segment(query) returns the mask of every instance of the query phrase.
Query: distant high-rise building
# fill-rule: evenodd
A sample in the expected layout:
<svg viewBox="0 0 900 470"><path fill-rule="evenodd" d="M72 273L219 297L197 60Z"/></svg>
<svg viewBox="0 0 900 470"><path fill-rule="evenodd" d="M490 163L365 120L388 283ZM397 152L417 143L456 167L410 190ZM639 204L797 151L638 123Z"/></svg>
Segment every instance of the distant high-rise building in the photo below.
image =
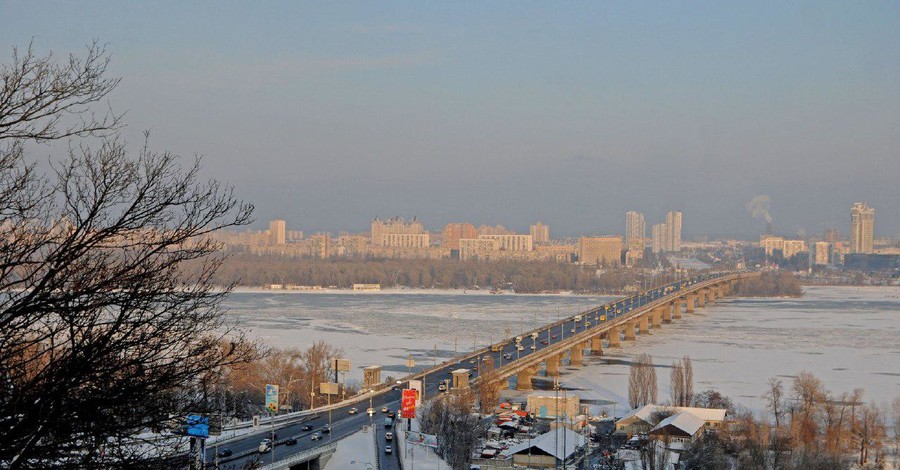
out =
<svg viewBox="0 0 900 470"><path fill-rule="evenodd" d="M814 263L821 266L828 265L831 258L829 254L831 248L831 244L827 241L819 241L814 244Z"/></svg>
<svg viewBox="0 0 900 470"><path fill-rule="evenodd" d="M622 238L617 236L610 237L580 237L577 246L579 262L587 265L618 266L621 264L622 243Z"/></svg>
<svg viewBox="0 0 900 470"><path fill-rule="evenodd" d="M645 242L646 232L645 219L642 213L634 211L627 211L626 216L625 241L625 246L628 251L643 252L643 247Z"/></svg>
<svg viewBox="0 0 900 470"><path fill-rule="evenodd" d="M533 251L533 240L531 235L511 234L499 234L497 235L479 235L478 239L492 239L497 241L499 250L508 251Z"/></svg>
<svg viewBox="0 0 900 470"><path fill-rule="evenodd" d="M785 260L789 259L801 253L809 251L808 250L805 240L790 240L784 239L783 244L782 253Z"/></svg>
<svg viewBox="0 0 900 470"><path fill-rule="evenodd" d="M536 224L530 226L530 232L532 239L534 243L546 243L550 241L549 230L549 226L546 225L538 221Z"/></svg>
<svg viewBox="0 0 900 470"><path fill-rule="evenodd" d="M830 228L825 231L825 241L829 243L835 243L839 241L839 234L837 230L833 228Z"/></svg>
<svg viewBox="0 0 900 470"><path fill-rule="evenodd" d="M477 236L486 235L512 235L516 233L512 231L507 229L502 225L492 226L483 225L477 228Z"/></svg>
<svg viewBox="0 0 900 470"><path fill-rule="evenodd" d="M851 210L851 242L850 253L873 253L874 231L874 208L872 208L865 203L855 203Z"/></svg>
<svg viewBox="0 0 900 470"><path fill-rule="evenodd" d="M680 211L671 211L667 213L666 220L666 236L665 251L672 252L677 252L681 251L682 214Z"/></svg>
<svg viewBox="0 0 900 470"><path fill-rule="evenodd" d="M430 245L430 236L424 229L423 225L415 217L408 222L398 216L384 221L376 217L371 224L371 245L376 246L411 247L421 247Z"/></svg>
<svg viewBox="0 0 900 470"><path fill-rule="evenodd" d="M451 250L460 250L460 239L473 239L477 237L476 227L469 223L448 223L443 229L441 237L441 244L443 248Z"/></svg>
<svg viewBox="0 0 900 470"><path fill-rule="evenodd" d="M666 243L668 238L667 233L667 224L655 224L652 228L652 238L651 251L654 253L660 253L666 251Z"/></svg>
<svg viewBox="0 0 900 470"><path fill-rule="evenodd" d="M269 245L284 245L286 242L286 222L283 220L271 220L269 226Z"/></svg>

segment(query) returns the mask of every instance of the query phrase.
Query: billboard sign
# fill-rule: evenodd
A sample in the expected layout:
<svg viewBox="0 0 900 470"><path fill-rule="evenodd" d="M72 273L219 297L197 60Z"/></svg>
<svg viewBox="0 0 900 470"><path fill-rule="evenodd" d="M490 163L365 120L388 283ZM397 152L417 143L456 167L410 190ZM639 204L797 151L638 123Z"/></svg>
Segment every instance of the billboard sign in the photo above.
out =
<svg viewBox="0 0 900 470"><path fill-rule="evenodd" d="M429 447L434 448L438 448L438 440L436 435L425 434L423 433L411 431L406 431L405 433L406 441L411 444Z"/></svg>
<svg viewBox="0 0 900 470"><path fill-rule="evenodd" d="M421 406L421 399L423 395L423 385L421 380L410 380L408 383L408 389L415 389L417 392L416 404Z"/></svg>
<svg viewBox="0 0 900 470"><path fill-rule="evenodd" d="M401 408L401 418L415 418L416 405L418 394L415 389L402 389Z"/></svg>
<svg viewBox="0 0 900 470"><path fill-rule="evenodd" d="M186 421L186 430L185 434L189 436L200 437L205 438L209 437L209 418L199 415L188 415Z"/></svg>
<svg viewBox="0 0 900 470"><path fill-rule="evenodd" d="M348 359L336 358L332 358L332 366L335 371L345 373L350 371L351 365L350 361Z"/></svg>
<svg viewBox="0 0 900 470"><path fill-rule="evenodd" d="M339 384L332 382L321 382L320 385L320 394L327 395L337 395L339 392Z"/></svg>
<svg viewBox="0 0 900 470"><path fill-rule="evenodd" d="M265 390L266 409L271 412L274 413L278 411L279 399L279 385L267 384Z"/></svg>

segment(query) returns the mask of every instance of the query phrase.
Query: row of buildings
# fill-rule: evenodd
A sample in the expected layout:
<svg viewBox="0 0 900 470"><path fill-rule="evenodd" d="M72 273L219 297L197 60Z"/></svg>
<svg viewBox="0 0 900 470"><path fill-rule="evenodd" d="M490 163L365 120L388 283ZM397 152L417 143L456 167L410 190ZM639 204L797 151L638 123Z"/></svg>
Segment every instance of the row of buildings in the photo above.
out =
<svg viewBox="0 0 900 470"><path fill-rule="evenodd" d="M794 239L768 234L761 236L759 244L764 250L767 257L779 255L786 260L798 255L807 255L811 265L824 266L845 265L847 257L864 259L871 255L876 254L874 232L874 208L865 203L856 203L851 207L850 234L849 241L841 240L837 230L832 228L825 231L824 236L820 238L814 237L808 240L802 239ZM883 253L890 256L896 253Z"/></svg>
<svg viewBox="0 0 900 470"><path fill-rule="evenodd" d="M626 238L617 235L580 237L576 239L551 240L549 226L540 222L531 225L528 234L521 234L507 229L501 225L477 227L469 223L449 223L438 233L429 232L417 218L410 220L397 217L387 219L373 218L368 234L353 234L342 232L336 237L326 233L317 233L305 238L302 231L288 230L285 220L272 220L267 231L216 234L227 248L265 255L323 258L338 257L405 258L479 260L497 260L506 259L561 262L605 266L615 266L625 263L631 265L634 261L643 257L646 246L650 241L655 248L658 242L662 249L653 251L679 251L681 243L681 212L669 212L662 241L646 238L643 214L631 211L626 214Z"/></svg>

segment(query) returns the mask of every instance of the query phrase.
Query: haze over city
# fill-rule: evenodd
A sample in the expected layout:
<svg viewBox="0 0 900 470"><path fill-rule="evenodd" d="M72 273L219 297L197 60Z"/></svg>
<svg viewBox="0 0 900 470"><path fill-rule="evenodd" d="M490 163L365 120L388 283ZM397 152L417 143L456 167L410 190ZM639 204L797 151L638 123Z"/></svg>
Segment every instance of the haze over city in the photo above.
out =
<svg viewBox="0 0 900 470"><path fill-rule="evenodd" d="M127 139L135 147L149 128L153 146L185 155L204 154L205 174L228 181L257 206L257 229L276 217L308 230L365 231L372 216L418 215L433 231L452 221L505 225L521 232L537 219L550 224L558 236L621 232L623 212L636 209L657 220L670 210L685 211L685 236L704 234L755 237L766 229L745 207L755 196L768 195L776 233L793 235L848 227L848 207L861 200L878 209L878 236L897 236L900 168L900 36L896 35L900 7L894 2L749 3L745 4L644 2L567 5L526 3L413 4L360 2L353 4L144 4L100 3L87 10L76 2L45 6L5 1L0 16L0 43L66 52L97 37L113 55L110 72L125 79L109 99L111 108L128 111ZM0 54L5 62L12 52L6 46Z"/></svg>

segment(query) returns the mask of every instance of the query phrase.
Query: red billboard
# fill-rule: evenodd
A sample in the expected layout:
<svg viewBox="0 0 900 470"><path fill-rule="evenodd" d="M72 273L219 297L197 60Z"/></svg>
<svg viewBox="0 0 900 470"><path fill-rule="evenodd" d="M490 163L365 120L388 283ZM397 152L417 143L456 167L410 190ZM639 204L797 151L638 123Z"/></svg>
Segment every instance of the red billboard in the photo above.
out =
<svg viewBox="0 0 900 470"><path fill-rule="evenodd" d="M401 410L401 418L415 418L416 404L418 394L417 390L413 389L402 389Z"/></svg>

